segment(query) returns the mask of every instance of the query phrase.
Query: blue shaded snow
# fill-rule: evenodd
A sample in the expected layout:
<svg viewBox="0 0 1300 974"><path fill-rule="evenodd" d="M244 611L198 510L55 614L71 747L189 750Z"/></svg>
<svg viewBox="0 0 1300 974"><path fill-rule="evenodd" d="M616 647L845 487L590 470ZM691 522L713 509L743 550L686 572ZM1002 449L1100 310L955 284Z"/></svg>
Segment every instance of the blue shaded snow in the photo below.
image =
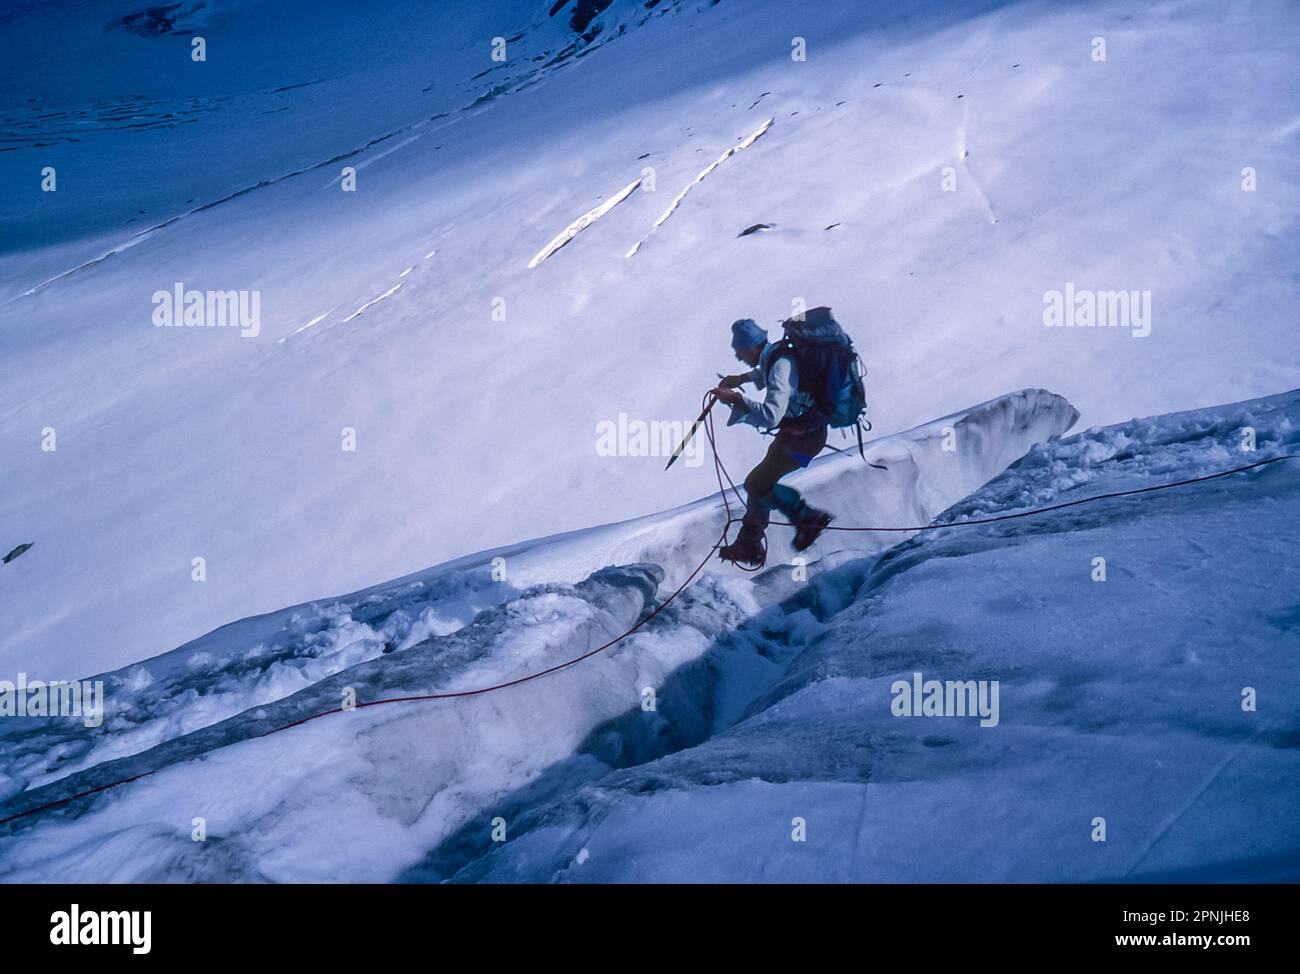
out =
<svg viewBox="0 0 1300 974"><path fill-rule="evenodd" d="M407 878L470 881L882 881L1262 881L1300 878L1300 596L1294 579L1295 525L1300 522L1300 462L1289 461L1206 483L993 525L932 532L818 578L808 590L747 620L713 656L715 726L701 744L610 774L551 801L518 809L510 842L489 844L484 830L434 854ZM948 522L1197 476L1300 450L1300 393L1098 428L1039 448L939 519ZM1000 681L1000 720L984 728L975 717L894 717L892 684L919 671L928 679ZM1243 429L1255 429L1256 451L1242 452ZM1097 557L1106 559L1106 581L1092 580ZM1242 707L1246 687L1257 694L1257 710Z"/></svg>
<svg viewBox="0 0 1300 974"><path fill-rule="evenodd" d="M481 697L358 709L266 737L268 732L346 703L481 688L554 667L629 630L710 555L726 511L717 495L666 512L482 552L365 591L234 623L152 660L103 675L107 708L102 728L59 717L9 722L0 731L0 819L127 779L133 783L15 820L0 843L0 875L7 879L385 880L398 876L520 789L593 780L615 763L644 760L701 742L715 726L695 706L713 671L695 664L757 613L801 585L788 570L753 578L716 563L641 630L609 651L551 677ZM821 459L791 479L849 521L896 525L925 523L1039 443L1058 438L1078 417L1065 399L1041 390L1023 390L869 444L869 456L889 468L882 471L846 454ZM895 543L900 534L828 534L799 568L811 577ZM773 565L788 553L786 529L773 531ZM326 850L359 845L367 854L341 860ZM202 845L189 838L195 818L211 833ZM664 696L663 706L642 710L648 692ZM604 740L596 755L585 742Z"/></svg>
<svg viewBox="0 0 1300 974"><path fill-rule="evenodd" d="M264 731L337 704L345 687L363 700L476 687L534 672L599 645L643 619L695 551L685 539L719 514L716 497L656 516L500 549L518 575L492 589L490 551L330 603L238 623L144 665L134 700L151 719L115 714L98 735L49 722L4 753L56 755L38 770L13 760L0 817L139 772L146 778L1 827L0 876L7 881L1097 881L1294 879L1300 871L1299 595L1292 579L1300 474L1290 460L1215 481L990 525L960 526L960 521L1164 483L1300 451L1300 392L1120 424L1058 439L1075 415L1061 399L1022 392L872 444L873 457L891 457L898 481L835 458L802 473L805 488L848 499L855 481L879 511L951 525L902 540L864 535L830 537L807 565L777 560L756 577L709 570L643 629L610 651L546 679L482 697L361 709L262 738ZM894 716L895 682L923 679L998 682L998 718ZM181 677L206 640L223 648L221 684L236 696L181 717L198 688ZM265 647L302 682L281 692L237 650L243 638ZM363 650L314 628L326 616L369 627ZM613 550L666 555L586 572L588 560ZM462 614L415 627L444 598ZM967 454L943 452L943 429L955 428ZM246 679L249 706L227 714Z"/></svg>

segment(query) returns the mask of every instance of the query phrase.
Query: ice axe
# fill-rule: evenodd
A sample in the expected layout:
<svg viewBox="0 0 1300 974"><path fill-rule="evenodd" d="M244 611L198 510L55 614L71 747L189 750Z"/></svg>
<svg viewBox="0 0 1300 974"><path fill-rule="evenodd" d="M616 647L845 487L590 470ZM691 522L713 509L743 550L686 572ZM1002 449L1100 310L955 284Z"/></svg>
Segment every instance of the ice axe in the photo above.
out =
<svg viewBox="0 0 1300 974"><path fill-rule="evenodd" d="M707 405L691 426L676 449L665 467L666 472L683 453L706 418L718 399L711 396Z"/></svg>

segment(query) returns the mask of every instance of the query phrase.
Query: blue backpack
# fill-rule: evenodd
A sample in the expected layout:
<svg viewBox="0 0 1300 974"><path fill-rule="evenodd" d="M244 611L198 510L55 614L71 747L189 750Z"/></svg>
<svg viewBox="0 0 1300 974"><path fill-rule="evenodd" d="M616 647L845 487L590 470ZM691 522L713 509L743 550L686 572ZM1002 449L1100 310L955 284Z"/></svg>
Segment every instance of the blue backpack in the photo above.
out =
<svg viewBox="0 0 1300 974"><path fill-rule="evenodd" d="M778 354L790 354L797 364L799 390L812 399L814 404L807 414L791 421L793 425L806 426L828 425L834 428L845 428L859 425L866 408L864 380L865 369L851 339L838 324L827 307L809 309L802 317L791 318L783 322L783 337L778 344Z"/></svg>

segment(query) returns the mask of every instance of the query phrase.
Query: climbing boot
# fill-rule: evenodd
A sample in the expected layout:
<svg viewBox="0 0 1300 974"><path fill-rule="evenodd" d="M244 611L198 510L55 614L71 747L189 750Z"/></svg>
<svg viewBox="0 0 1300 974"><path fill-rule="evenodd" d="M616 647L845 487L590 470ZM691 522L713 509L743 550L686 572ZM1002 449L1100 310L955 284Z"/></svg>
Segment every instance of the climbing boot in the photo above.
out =
<svg viewBox="0 0 1300 974"><path fill-rule="evenodd" d="M732 562L740 567L756 570L764 566L766 558L766 551L763 530L743 523L735 541L718 549L721 560Z"/></svg>
<svg viewBox="0 0 1300 974"><path fill-rule="evenodd" d="M827 512L821 511L808 507L794 524L796 529L792 547L797 551L804 551L812 545L833 520L833 516Z"/></svg>

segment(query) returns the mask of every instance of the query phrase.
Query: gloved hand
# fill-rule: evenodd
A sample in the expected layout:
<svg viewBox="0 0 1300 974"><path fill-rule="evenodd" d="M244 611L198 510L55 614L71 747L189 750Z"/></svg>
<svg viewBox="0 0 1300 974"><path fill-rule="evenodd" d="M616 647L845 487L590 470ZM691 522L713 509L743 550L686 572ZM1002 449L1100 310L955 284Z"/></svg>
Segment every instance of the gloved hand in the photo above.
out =
<svg viewBox="0 0 1300 974"><path fill-rule="evenodd" d="M721 386L712 390L713 395L722 402L730 406L736 406L741 404L744 400L743 396L732 388L726 388Z"/></svg>

